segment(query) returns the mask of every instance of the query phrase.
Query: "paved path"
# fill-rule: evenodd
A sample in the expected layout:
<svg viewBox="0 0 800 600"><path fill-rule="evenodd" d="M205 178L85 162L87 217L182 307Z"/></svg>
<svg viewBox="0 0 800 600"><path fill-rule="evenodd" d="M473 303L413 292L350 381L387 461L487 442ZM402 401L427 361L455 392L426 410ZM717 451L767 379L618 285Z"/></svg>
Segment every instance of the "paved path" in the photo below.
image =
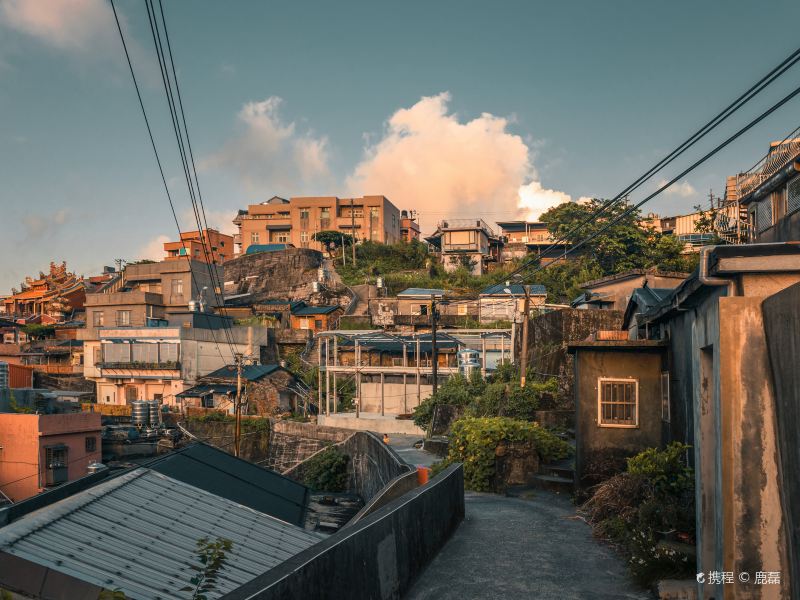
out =
<svg viewBox="0 0 800 600"><path fill-rule="evenodd" d="M415 443L422 441L423 436L419 435L390 434L390 441L389 445L409 464L415 466L417 465L430 466L441 459L434 455L414 447Z"/></svg>
<svg viewBox="0 0 800 600"><path fill-rule="evenodd" d="M581 520L569 518L576 514L569 499L550 492L542 491L525 498L512 498L491 494L466 493L466 518L445 546L422 574L405 598L416 600L526 599L549 600L574 600L652 599L650 594L637 588L627 575L623 560L609 548L592 538L590 527Z"/></svg>

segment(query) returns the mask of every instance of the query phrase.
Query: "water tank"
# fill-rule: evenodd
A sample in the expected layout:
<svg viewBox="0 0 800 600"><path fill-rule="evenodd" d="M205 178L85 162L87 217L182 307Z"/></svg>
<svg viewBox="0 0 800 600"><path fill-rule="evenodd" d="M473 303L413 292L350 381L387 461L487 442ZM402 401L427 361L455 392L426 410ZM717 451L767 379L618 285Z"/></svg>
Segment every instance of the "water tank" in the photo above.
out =
<svg viewBox="0 0 800 600"><path fill-rule="evenodd" d="M150 421L150 412L148 402L144 401L134 401L131 405L131 421L133 425L140 426L147 426Z"/></svg>
<svg viewBox="0 0 800 600"><path fill-rule="evenodd" d="M312 293L319 293L321 289L321 284L317 281L313 281L312 284Z"/></svg>
<svg viewBox="0 0 800 600"><path fill-rule="evenodd" d="M0 362L0 389L4 389L9 387L9 367L8 363Z"/></svg>
<svg viewBox="0 0 800 600"><path fill-rule="evenodd" d="M378 276L376 280L376 284L377 288L382 289L384 286L384 279L382 276Z"/></svg>
<svg viewBox="0 0 800 600"><path fill-rule="evenodd" d="M198 302L193 299L188 302L188 310L191 312L198 312Z"/></svg>
<svg viewBox="0 0 800 600"><path fill-rule="evenodd" d="M479 352L475 350L467 349L458 352L459 373L466 377L470 377L473 372L481 369L481 363L479 359Z"/></svg>
<svg viewBox="0 0 800 600"><path fill-rule="evenodd" d="M157 427L160 423L160 406L158 400L151 400L147 402L149 410L149 423L151 427Z"/></svg>
<svg viewBox="0 0 800 600"><path fill-rule="evenodd" d="M87 474L93 474L108 469L107 465L97 462L91 462L87 467Z"/></svg>

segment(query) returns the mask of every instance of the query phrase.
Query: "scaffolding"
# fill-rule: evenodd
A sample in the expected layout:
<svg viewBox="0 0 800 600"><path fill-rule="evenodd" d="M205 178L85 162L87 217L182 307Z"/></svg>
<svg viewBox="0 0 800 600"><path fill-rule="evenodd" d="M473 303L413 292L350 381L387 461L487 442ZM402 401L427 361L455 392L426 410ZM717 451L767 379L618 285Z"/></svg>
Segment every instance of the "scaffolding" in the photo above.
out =
<svg viewBox="0 0 800 600"><path fill-rule="evenodd" d="M423 392L431 385L434 371L431 359L433 342L431 333L416 332L405 334L395 334L384 331L348 331L338 330L317 333L317 343L319 371L318 400L319 411L327 416L337 413L340 385L349 378L355 382L355 416L360 417L362 412L385 414L407 414L422 401ZM459 372L458 351L468 349L478 351L481 375L485 377L500 362L513 359L512 330L485 330L472 329L438 331L436 344L437 364L437 379ZM393 392L387 395L387 387ZM378 410L366 410L371 406ZM387 412L387 399L390 405Z"/></svg>

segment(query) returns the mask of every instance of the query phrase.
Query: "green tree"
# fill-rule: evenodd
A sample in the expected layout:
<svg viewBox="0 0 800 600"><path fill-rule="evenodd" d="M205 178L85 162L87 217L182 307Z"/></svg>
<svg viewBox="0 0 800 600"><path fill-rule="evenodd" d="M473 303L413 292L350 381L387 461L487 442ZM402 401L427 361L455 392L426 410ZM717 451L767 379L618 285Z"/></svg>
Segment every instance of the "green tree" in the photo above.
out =
<svg viewBox="0 0 800 600"><path fill-rule="evenodd" d="M47 338L53 337L55 333L55 328L53 325L33 324L22 326L22 331L27 334L30 338L39 340Z"/></svg>
<svg viewBox="0 0 800 600"><path fill-rule="evenodd" d="M323 244L331 256L340 248L344 245L345 247L352 246L354 242L353 236L333 230L326 230L315 233L312 237L312 239Z"/></svg>

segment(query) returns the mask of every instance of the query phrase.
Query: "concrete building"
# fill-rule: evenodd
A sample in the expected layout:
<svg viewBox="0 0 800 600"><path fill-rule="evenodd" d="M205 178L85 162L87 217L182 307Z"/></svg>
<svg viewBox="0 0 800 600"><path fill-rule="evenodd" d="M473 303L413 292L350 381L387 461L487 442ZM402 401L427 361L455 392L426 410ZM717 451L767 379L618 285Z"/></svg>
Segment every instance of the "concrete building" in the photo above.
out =
<svg viewBox="0 0 800 600"><path fill-rule="evenodd" d="M58 486L86 475L88 465L101 461L101 418L99 414L88 413L42 414L0 413L0 492L16 503L51 488Z"/></svg>
<svg viewBox="0 0 800 600"><path fill-rule="evenodd" d="M633 269L627 271L580 284L580 287L587 291L571 302L572 308L585 309L606 309L624 311L627 306L634 289L645 287L665 289L673 289L682 282L690 274L684 273L659 271L654 269Z"/></svg>
<svg viewBox="0 0 800 600"><path fill-rule="evenodd" d="M230 319L215 314L185 311L171 314L169 319L156 326L121 327L111 326L97 329L97 339L85 340L84 377L95 383L97 402L103 404L128 404L137 400L159 400L165 404L180 407L178 394L197 382L199 378L234 361L234 354L239 353L259 359L274 346L274 334L269 328L254 326L233 326Z"/></svg>
<svg viewBox="0 0 800 600"><path fill-rule="evenodd" d="M439 223L435 232L430 236L425 238L433 250L438 254L441 261L447 271L453 271L461 267L466 267L473 275L480 275L486 273L490 263L496 263L501 260L503 245L502 240L483 219L448 219Z"/></svg>
<svg viewBox="0 0 800 600"><path fill-rule="evenodd" d="M530 254L538 256L543 265L563 256L569 245L564 243L554 244L557 240L550 234L546 223L520 220L521 221L508 221L496 222L500 229L504 244L502 257L504 261L522 258Z"/></svg>
<svg viewBox="0 0 800 600"><path fill-rule="evenodd" d="M400 233L401 240L407 242L420 239L420 234L421 230L417 221L416 211L401 210Z"/></svg>
<svg viewBox="0 0 800 600"><path fill-rule="evenodd" d="M371 298L369 302L371 321L374 326L412 330L427 329L431 328L431 307L433 299L437 300L438 324L441 328L468 327L470 323L479 320L479 300L472 298L451 298L445 290L424 288L409 288L398 293L396 297Z"/></svg>
<svg viewBox="0 0 800 600"><path fill-rule="evenodd" d="M306 330L314 332L324 331L336 328L338 325L338 319L343 314L344 310L340 305L312 306L301 302L294 305L291 310L290 319L290 328L298 330Z"/></svg>
<svg viewBox="0 0 800 600"><path fill-rule="evenodd" d="M529 299L529 314L544 309L547 297L547 289L541 285L530 285L524 286L520 284L501 283L486 288L479 293L480 323L488 323L501 320L506 321L515 321L518 315L524 314L525 297L527 292Z"/></svg>
<svg viewBox="0 0 800 600"><path fill-rule="evenodd" d="M181 232L179 241L168 242L164 243L165 260L171 260L188 257L201 262L210 262L215 265L221 265L226 259L234 257L234 245L233 236L222 234L218 230L210 228L199 231Z"/></svg>
<svg viewBox="0 0 800 600"><path fill-rule="evenodd" d="M767 591L752 584L738 584L734 592L708 581L698 584L699 598L796 598L800 576L800 513L796 499L800 484L796 359L800 333L796 304L800 299L800 251L795 244L776 243L709 247L702 251L699 272L686 279L659 303L639 313L626 315L630 334L667 343L666 363L639 363L638 374L648 371L650 380L662 376L664 441L679 440L692 446L691 460L696 474L698 572L759 570L781 573L781 584Z"/></svg>
<svg viewBox="0 0 800 600"><path fill-rule="evenodd" d="M262 203L250 205L246 210L240 210L233 222L240 230L235 240L239 254L245 254L251 245L288 243L298 248L309 248L322 251L327 249L320 243L313 240L314 233L331 230L353 235L358 240L368 240L383 243L395 243L401 240L401 213L385 196L366 196L358 198L318 197L294 197L289 200L276 196Z"/></svg>

